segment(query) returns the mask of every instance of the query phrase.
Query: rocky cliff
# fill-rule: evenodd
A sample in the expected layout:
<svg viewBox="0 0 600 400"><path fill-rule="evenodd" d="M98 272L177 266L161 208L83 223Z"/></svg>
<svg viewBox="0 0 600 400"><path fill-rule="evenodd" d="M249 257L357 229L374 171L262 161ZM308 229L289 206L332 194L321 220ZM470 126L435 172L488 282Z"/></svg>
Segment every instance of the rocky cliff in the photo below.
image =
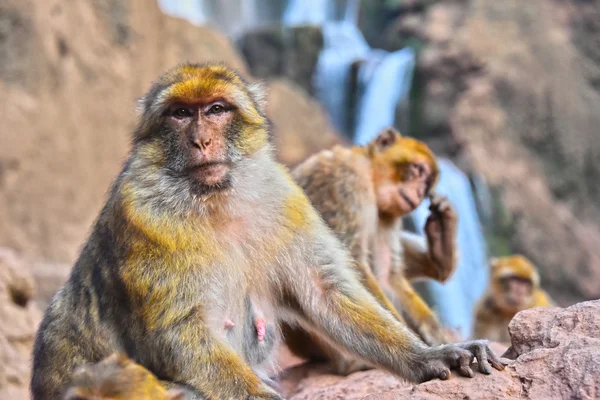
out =
<svg viewBox="0 0 600 400"><path fill-rule="evenodd" d="M2 115L0 165L0 244L18 250L33 260L72 263L103 200L105 191L119 170L129 147L129 135L135 120L135 101L160 73L182 61L224 61L248 76L244 62L226 38L207 28L193 26L182 20L165 16L154 1L131 0L111 1L30 1L0 0L0 108ZM338 140L324 115L315 102L288 82L278 81L270 85L271 107L269 116L273 119L279 159L288 164L297 163L312 152L331 145Z"/></svg>

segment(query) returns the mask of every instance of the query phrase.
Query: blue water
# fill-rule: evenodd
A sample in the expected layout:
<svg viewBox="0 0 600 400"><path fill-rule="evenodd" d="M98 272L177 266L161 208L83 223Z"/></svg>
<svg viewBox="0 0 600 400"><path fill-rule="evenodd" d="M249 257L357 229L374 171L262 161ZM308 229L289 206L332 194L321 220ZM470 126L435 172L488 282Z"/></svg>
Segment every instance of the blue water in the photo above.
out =
<svg viewBox="0 0 600 400"><path fill-rule="evenodd" d="M433 307L437 312L442 323L447 326L458 329L464 337L470 337L472 328L473 318L472 310L475 304L487 286L488 276L486 247L471 187L467 176L450 161L441 157L439 161L441 174L436 190L439 194L447 196L453 205L459 217L458 224L458 246L459 256L457 268L449 280L443 284L435 281L427 280L425 286ZM425 200L411 215L418 234L424 235L423 227L429 214L429 201Z"/></svg>
<svg viewBox="0 0 600 400"><path fill-rule="evenodd" d="M405 100L409 95L415 63L415 53L410 47L390 53L381 50L370 52L370 58L362 65L359 71L359 80L365 88L359 104L358 118L355 130L354 142L360 145L368 144L382 129L394 125L396 106L399 102Z"/></svg>

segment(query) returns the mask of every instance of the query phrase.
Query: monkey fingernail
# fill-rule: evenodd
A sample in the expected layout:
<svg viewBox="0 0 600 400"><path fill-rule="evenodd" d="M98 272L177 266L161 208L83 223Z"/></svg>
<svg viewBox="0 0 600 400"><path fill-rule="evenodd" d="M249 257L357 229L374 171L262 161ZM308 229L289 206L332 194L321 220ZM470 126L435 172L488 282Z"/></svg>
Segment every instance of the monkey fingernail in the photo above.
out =
<svg viewBox="0 0 600 400"><path fill-rule="evenodd" d="M464 366L460 368L460 371L463 376L466 376L471 378L475 375L474 374L471 368L467 366Z"/></svg>

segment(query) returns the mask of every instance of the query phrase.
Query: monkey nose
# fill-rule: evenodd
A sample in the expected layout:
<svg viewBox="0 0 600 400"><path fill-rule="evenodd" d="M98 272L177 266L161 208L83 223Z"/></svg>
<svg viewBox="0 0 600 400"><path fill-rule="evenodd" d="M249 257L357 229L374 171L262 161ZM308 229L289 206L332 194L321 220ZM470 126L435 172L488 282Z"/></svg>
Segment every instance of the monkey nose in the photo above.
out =
<svg viewBox="0 0 600 400"><path fill-rule="evenodd" d="M204 150L212 145L212 138L205 138L199 137L192 140L192 143L201 150Z"/></svg>

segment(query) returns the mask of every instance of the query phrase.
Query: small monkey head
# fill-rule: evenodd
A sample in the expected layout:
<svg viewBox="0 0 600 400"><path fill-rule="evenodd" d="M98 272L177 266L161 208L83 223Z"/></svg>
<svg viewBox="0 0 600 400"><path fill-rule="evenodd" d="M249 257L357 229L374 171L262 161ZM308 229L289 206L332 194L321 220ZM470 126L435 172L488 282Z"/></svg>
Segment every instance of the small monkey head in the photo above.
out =
<svg viewBox="0 0 600 400"><path fill-rule="evenodd" d="M504 311L512 313L528 308L532 300L534 290L539 288L540 280L538 272L531 262L526 258L520 255L514 255L512 256L504 257L491 260L491 275L493 298L497 307Z"/></svg>
<svg viewBox="0 0 600 400"><path fill-rule="evenodd" d="M240 161L250 156L268 144L268 121L264 114L262 88L257 84L248 84L234 71L220 64L186 64L177 67L160 77L145 96L139 100L140 121L134 136L134 149L139 157L145 157L147 164L165 169L170 177L188 181L194 194L204 194L229 188L231 181L231 174Z"/></svg>
<svg viewBox="0 0 600 400"><path fill-rule="evenodd" d="M179 390L172 390L168 391L162 386L154 375L140 365L132 361L122 354L114 354L96 364L89 364L78 367L74 372L71 386L64 395L64 400L184 400L184 392Z"/></svg>
<svg viewBox="0 0 600 400"><path fill-rule="evenodd" d="M396 217L411 213L425 199L437 182L439 175L439 169L436 158L430 149L422 142L412 138L403 137L391 127L381 132L367 147L368 153L373 165L373 174L378 206L381 213Z"/></svg>

